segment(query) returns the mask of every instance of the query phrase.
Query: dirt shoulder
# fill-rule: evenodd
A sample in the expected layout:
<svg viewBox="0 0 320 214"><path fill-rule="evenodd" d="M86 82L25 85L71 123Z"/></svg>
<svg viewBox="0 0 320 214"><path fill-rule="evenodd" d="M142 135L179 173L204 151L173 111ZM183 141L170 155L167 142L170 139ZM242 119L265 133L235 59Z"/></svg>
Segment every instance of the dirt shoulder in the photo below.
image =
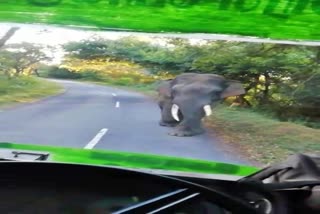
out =
<svg viewBox="0 0 320 214"><path fill-rule="evenodd" d="M289 155L299 153L307 153L320 154L320 130L289 122L282 122L250 110L227 108L229 107L217 107L211 117L205 120L206 127L226 145L236 153L248 158L252 161L259 165L269 165L286 159Z"/></svg>

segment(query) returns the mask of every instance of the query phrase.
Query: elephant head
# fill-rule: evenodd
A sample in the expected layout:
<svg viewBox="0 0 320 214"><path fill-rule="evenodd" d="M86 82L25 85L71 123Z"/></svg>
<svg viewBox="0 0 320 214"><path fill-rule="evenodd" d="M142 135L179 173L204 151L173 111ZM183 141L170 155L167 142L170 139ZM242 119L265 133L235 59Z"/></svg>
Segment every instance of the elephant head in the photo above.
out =
<svg viewBox="0 0 320 214"><path fill-rule="evenodd" d="M228 80L221 76L213 74L184 73L171 80L164 81L158 88L158 102L161 112L161 119L159 124L162 126L174 127L174 131L168 134L178 136L191 136L201 134L204 132L201 122L202 118L206 116L209 116L213 113L211 108L213 104L227 97L240 95L246 93L241 83L232 80Z"/></svg>

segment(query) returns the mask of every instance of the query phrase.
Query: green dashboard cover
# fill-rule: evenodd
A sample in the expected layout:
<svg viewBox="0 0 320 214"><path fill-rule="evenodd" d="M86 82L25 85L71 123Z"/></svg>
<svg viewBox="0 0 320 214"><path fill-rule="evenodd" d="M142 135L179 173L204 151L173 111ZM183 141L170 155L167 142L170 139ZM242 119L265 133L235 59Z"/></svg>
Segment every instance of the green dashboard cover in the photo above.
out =
<svg viewBox="0 0 320 214"><path fill-rule="evenodd" d="M129 168L146 169L167 170L185 172L212 174L218 174L240 176L245 176L255 172L259 169L257 168L249 166L229 164L218 162L197 160L182 158L134 153L103 150L90 150L71 148L24 144L4 143L0 143L0 149L10 149L18 151L27 150L41 152L50 152L50 161L58 162L101 165L122 167Z"/></svg>
<svg viewBox="0 0 320 214"><path fill-rule="evenodd" d="M233 34L262 37L266 38L316 40L320 40L320 0L0 0L0 21L5 22L36 23L54 24L68 26L85 27L101 29L106 29L149 32L170 32L193 33L206 33Z"/></svg>

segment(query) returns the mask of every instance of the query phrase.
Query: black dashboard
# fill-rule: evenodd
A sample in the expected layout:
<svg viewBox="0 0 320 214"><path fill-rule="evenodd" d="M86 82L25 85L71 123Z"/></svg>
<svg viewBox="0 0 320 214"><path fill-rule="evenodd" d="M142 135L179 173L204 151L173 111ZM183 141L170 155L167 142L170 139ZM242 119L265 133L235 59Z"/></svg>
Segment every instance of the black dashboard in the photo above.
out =
<svg viewBox="0 0 320 214"><path fill-rule="evenodd" d="M0 213L28 214L45 213L49 214L62 213L70 214L75 213L79 214L84 213L172 213L178 214L235 213L260 213L251 202L243 198L246 188L233 181L216 180L212 179L182 178L157 175L112 167L46 162L25 162L5 161L0 163L1 181L0 202Z"/></svg>

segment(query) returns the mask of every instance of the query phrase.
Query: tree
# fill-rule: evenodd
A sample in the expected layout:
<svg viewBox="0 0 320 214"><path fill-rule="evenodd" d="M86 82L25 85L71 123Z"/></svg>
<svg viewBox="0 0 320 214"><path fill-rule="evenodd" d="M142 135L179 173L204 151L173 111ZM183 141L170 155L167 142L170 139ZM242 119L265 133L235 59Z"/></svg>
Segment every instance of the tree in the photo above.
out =
<svg viewBox="0 0 320 214"><path fill-rule="evenodd" d="M97 39L91 40L85 40L78 42L70 42L64 45L63 47L66 52L68 52L69 56L81 59L92 59L99 58L109 55L106 55L108 46L106 41L108 40L104 41L98 38Z"/></svg>
<svg viewBox="0 0 320 214"><path fill-rule="evenodd" d="M282 92L282 87L293 86L298 83L298 80L292 78L297 75L301 74L305 75L302 79L309 76L312 71L312 58L313 52L304 46L294 46L278 44L250 43L236 42L210 42L209 44L202 47L202 52L194 61L192 65L193 69L197 70L202 73L213 73L220 74L228 78L241 81L245 85L246 95L241 97L243 103L250 104L245 98L250 99L251 104L255 106L269 105L273 102L277 102L280 100L275 100L274 95ZM288 79L294 80L289 82Z"/></svg>
<svg viewBox="0 0 320 214"><path fill-rule="evenodd" d="M14 76L18 76L24 72L28 72L27 70L33 67L33 71L36 71L34 66L39 62L50 59L46 54L41 51L41 47L38 46L31 43L21 43L19 44L15 44L9 45L4 49L0 51L0 67L8 77L12 72Z"/></svg>

